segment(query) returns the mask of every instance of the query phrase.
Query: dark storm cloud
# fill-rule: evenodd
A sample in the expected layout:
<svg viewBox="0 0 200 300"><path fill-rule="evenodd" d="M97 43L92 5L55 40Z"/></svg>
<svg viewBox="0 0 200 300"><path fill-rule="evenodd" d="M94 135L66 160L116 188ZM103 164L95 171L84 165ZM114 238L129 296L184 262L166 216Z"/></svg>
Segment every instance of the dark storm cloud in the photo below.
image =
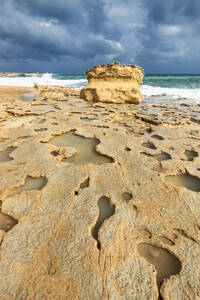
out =
<svg viewBox="0 0 200 300"><path fill-rule="evenodd" d="M151 20L152 20L156 23L166 23L175 24L180 21L184 19L192 20L192 22L195 18L199 18L200 12L200 4L199 0L183 0L185 1L179 0L166 0L168 1L160 0L161 1L155 0L151 0L151 4L150 5L148 0L145 0L146 5L148 5L149 16Z"/></svg>
<svg viewBox="0 0 200 300"><path fill-rule="evenodd" d="M15 2L9 0L7 1L3 1L3 5L1 9L0 28L0 37L3 42L8 44L3 46L9 48L11 41L13 44L13 57L19 57L28 55L27 58L48 59L50 57L68 55L86 58L95 56L99 48L102 53L102 55L116 52L117 44L113 41L105 38L99 32L94 20L96 14L95 9L99 6L95 5L88 10L86 8L86 4L91 1L84 1L84 6L81 1L74 1L73 5L67 5L57 1L58 12L56 9L56 5L51 5L51 1L48 1L49 5L48 7L47 1L36 1L33 3L29 3L28 10L26 4L22 1ZM78 21L77 22L73 26L73 19ZM18 47L21 47L20 51L18 51Z"/></svg>
<svg viewBox="0 0 200 300"><path fill-rule="evenodd" d="M53 21L57 23L71 25L75 25L76 27L83 26L87 28L91 26L94 31L100 31L99 24L103 22L105 16L103 10L103 1L99 0L100 1L86 0L85 1L79 0L67 1L59 0L55 1L43 0L44 1L36 0L29 0L27 3L27 0L19 0L14 3L16 9L29 14L36 17L40 17L47 20L51 19Z"/></svg>
<svg viewBox="0 0 200 300"><path fill-rule="evenodd" d="M0 68L7 68L14 71L24 71L33 69L38 71L61 72L69 72L78 71L78 64L80 72L93 64L108 62L118 60L122 63L132 63L141 64L147 72L197 72L200 66L199 59L200 44L199 37L200 23L199 19L200 11L199 0L170 0L166 1L162 0L123 0L76 0L70 1L56 0L0 0Z"/></svg>
<svg viewBox="0 0 200 300"><path fill-rule="evenodd" d="M147 21L148 25L145 29L146 37L143 41L143 50L137 56L138 61L142 63L149 72L159 72L166 73L171 72L192 73L194 72L199 73L200 63L199 59L200 43L199 35L200 23L199 17L200 13L200 4L199 0L189 1L191 0L173 0L163 1L151 0L150 4L148 0L144 0L145 7L148 7Z"/></svg>

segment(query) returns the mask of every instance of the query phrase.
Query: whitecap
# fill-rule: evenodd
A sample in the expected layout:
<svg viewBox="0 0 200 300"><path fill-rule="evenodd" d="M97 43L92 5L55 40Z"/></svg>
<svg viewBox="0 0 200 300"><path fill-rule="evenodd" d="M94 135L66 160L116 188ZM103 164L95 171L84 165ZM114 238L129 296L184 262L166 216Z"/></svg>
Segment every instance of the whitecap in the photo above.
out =
<svg viewBox="0 0 200 300"><path fill-rule="evenodd" d="M175 99L186 99L195 100L196 103L200 103L200 88L190 89L184 88L186 89L180 88L167 88L157 87L148 85L144 85L141 87L141 91L144 97L161 97L159 98L165 97Z"/></svg>
<svg viewBox="0 0 200 300"><path fill-rule="evenodd" d="M43 76L15 76L17 77L13 76L0 77L0 85L3 86L17 86L30 87L34 87L35 84L42 85L68 86L80 88L86 85L88 80L84 79L64 79L66 80L61 79L57 79L53 78L54 74L50 73L45 73L41 75Z"/></svg>

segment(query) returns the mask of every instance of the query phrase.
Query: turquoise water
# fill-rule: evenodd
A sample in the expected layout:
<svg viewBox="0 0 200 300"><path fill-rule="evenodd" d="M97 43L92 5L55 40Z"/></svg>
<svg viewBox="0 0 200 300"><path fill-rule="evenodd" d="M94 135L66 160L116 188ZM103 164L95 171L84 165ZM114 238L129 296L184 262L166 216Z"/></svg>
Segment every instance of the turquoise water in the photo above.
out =
<svg viewBox="0 0 200 300"><path fill-rule="evenodd" d="M179 75L176 74L172 75L154 75L148 74L144 76L142 88L141 89L144 99L152 99L157 98L166 101L177 99L193 101L195 103L200 103L200 75L187 74ZM87 81L86 76L82 74L77 75L54 74L46 73L35 76L20 76L0 77L0 85L17 86L24 86L33 87L35 84L44 85L71 86L80 89L87 85Z"/></svg>
<svg viewBox="0 0 200 300"><path fill-rule="evenodd" d="M195 103L200 103L200 75L186 74L182 75L178 75L147 75L144 77L143 84L141 90L143 94L144 98L160 97L161 100L166 100L166 102L170 100L179 100L183 101L187 100L191 101Z"/></svg>
<svg viewBox="0 0 200 300"><path fill-rule="evenodd" d="M86 75L73 75L57 74L52 74L52 78L54 79L61 80L73 80L86 79Z"/></svg>
<svg viewBox="0 0 200 300"><path fill-rule="evenodd" d="M189 88L193 89L200 88L200 75L193 74L189 75L188 74L178 75L167 75L169 74L161 75L154 75L148 74L144 76L143 83L144 85L148 85L157 87L170 88ZM75 80L86 79L86 75L68 75L60 74L62 75L56 74L52 74L52 78L56 80Z"/></svg>
<svg viewBox="0 0 200 300"><path fill-rule="evenodd" d="M145 75L143 82L144 85L147 85L164 88L172 88L191 89L199 89L200 87L200 75Z"/></svg>
<svg viewBox="0 0 200 300"><path fill-rule="evenodd" d="M185 99L192 100L200 104L200 75L187 74L179 75L175 74L173 75L169 74L163 75L156 75L146 74L143 80L143 84L141 90L145 99L153 98L158 97L162 98L161 103L163 100L166 102L172 99L172 100L176 99L181 100ZM82 88L87 85L86 76L82 75L57 75L55 74L51 76L55 81L57 80L66 81L66 85L71 83L71 85L77 88Z"/></svg>

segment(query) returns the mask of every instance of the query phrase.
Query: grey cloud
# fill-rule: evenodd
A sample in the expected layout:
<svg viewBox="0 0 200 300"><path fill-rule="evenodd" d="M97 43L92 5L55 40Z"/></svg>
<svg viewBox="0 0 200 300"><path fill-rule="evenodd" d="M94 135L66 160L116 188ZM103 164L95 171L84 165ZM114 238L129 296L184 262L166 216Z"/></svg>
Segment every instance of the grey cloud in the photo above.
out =
<svg viewBox="0 0 200 300"><path fill-rule="evenodd" d="M76 0L70 1L56 0L58 1L46 0L41 1L39 0L29 0L28 2L25 0L19 0L14 3L16 9L20 11L36 17L38 17L58 23L62 24L73 25L80 28L87 28L91 30L91 26L94 31L98 32L101 30L101 26L98 25L103 22L104 18L106 17L103 10L104 4L102 0L97 1L89 0Z"/></svg>
<svg viewBox="0 0 200 300"><path fill-rule="evenodd" d="M187 72L187 70L197 72L200 66L199 60L200 44L198 37L200 26L199 16L200 12L199 0L166 0L146 0L113 0L76 0L70 1L56 0L0 0L1 4L0 17L0 67L16 68L12 71L21 71L20 68L38 68L38 71L65 72L70 72L77 69L83 70L94 64L118 60L122 63L134 63L142 65L148 72Z"/></svg>
<svg viewBox="0 0 200 300"><path fill-rule="evenodd" d="M199 0L183 0L185 1L179 0L166 0L168 1L162 0L159 1L155 0L151 0L151 5L148 0L144 0L145 3L148 7L149 19L153 22L157 24L163 23L167 23L174 24L184 20L191 19L193 20L198 17L200 13L200 9Z"/></svg>
<svg viewBox="0 0 200 300"><path fill-rule="evenodd" d="M21 50L20 55L27 55L27 58L48 59L52 56L65 56L69 55L77 57L80 56L84 58L91 57L95 57L97 51L101 51L102 55L111 53L114 49L115 43L105 38L99 34L95 34L94 28L92 26L89 31L87 29L89 22L87 22L86 27L74 27L61 25L59 22L53 22L51 18L36 16L23 14L23 7L21 7L16 11L10 0L8 4L5 3L3 12L0 21L0 38L8 41L12 41L15 46L21 46ZM13 49L13 57L17 52ZM16 7L15 8L19 6L20 1Z"/></svg>

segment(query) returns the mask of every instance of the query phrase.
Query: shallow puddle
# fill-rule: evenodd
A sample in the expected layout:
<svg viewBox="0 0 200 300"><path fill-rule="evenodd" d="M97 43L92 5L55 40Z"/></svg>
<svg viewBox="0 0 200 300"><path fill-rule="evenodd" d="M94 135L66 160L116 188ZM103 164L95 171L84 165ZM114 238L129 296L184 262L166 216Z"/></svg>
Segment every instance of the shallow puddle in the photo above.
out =
<svg viewBox="0 0 200 300"><path fill-rule="evenodd" d="M39 105L35 104L31 106L33 107L31 108L42 109L55 109L55 106L52 104L37 104Z"/></svg>
<svg viewBox="0 0 200 300"><path fill-rule="evenodd" d="M128 203L133 197L133 195L131 193L125 192L122 194L123 201L124 200Z"/></svg>
<svg viewBox="0 0 200 300"><path fill-rule="evenodd" d="M22 96L18 99L26 102L30 102L32 101L37 97L34 95L25 95L27 96Z"/></svg>
<svg viewBox="0 0 200 300"><path fill-rule="evenodd" d="M99 164L110 163L114 161L110 158L106 156L99 154L96 150L96 145L99 144L99 140L94 138L86 138L73 134L73 132L69 132L60 136L56 136L48 142L56 146L68 147L72 147L76 148L77 152L77 153L70 158L68 159L64 159L64 162L65 161L79 165L88 164L88 163Z"/></svg>
<svg viewBox="0 0 200 300"><path fill-rule="evenodd" d="M98 202L99 212L99 216L97 221L93 229L92 230L92 235L97 242L97 246L99 250L101 246L101 245L98 239L98 233L100 228L105 220L111 217L115 212L115 205L111 204L110 199L104 196L100 198Z"/></svg>
<svg viewBox="0 0 200 300"><path fill-rule="evenodd" d="M90 181L88 177L85 181L80 184L80 189L83 189L89 187L89 181Z"/></svg>
<svg viewBox="0 0 200 300"><path fill-rule="evenodd" d="M157 135L152 135L151 137L159 140L163 140L165 139L161 136Z"/></svg>
<svg viewBox="0 0 200 300"><path fill-rule="evenodd" d="M195 151L193 151L185 150L184 154L186 157L188 161L193 161L194 158L198 156L198 153Z"/></svg>
<svg viewBox="0 0 200 300"><path fill-rule="evenodd" d="M167 153L163 152L159 154L153 155L147 153L141 152L141 154L145 154L143 155L151 157L159 161L163 161L171 159L171 156Z"/></svg>
<svg viewBox="0 0 200 300"><path fill-rule="evenodd" d="M191 175L187 173L183 174L179 174L174 176L167 176L165 177L166 181L167 181L177 186L181 186L186 188L192 191L199 192L200 192L200 179L197 177Z"/></svg>
<svg viewBox="0 0 200 300"><path fill-rule="evenodd" d="M142 146L146 148L152 149L156 149L155 145L151 142L145 142L147 143L143 143Z"/></svg>
<svg viewBox="0 0 200 300"><path fill-rule="evenodd" d="M15 147L10 147L0 152L0 162L5 162L13 160L14 159L9 156L10 152L11 153L16 149L18 148Z"/></svg>
<svg viewBox="0 0 200 300"><path fill-rule="evenodd" d="M166 249L146 243L140 243L138 246L138 250L139 254L143 257L151 264L155 267L157 274L157 283L158 287L159 287L163 279L168 278L172 275L175 275L179 273L181 269L181 264L179 260L170 252Z"/></svg>
<svg viewBox="0 0 200 300"><path fill-rule="evenodd" d="M76 189L74 193L77 197L77 194L78 196L81 190L89 187L90 179L89 177L83 181L80 185L79 189L77 191Z"/></svg>
<svg viewBox="0 0 200 300"><path fill-rule="evenodd" d="M24 93L21 97L20 95L19 101L20 100L27 102L31 102L35 100L34 99L38 97L39 93L35 93L28 92Z"/></svg>
<svg viewBox="0 0 200 300"><path fill-rule="evenodd" d="M4 126L6 129L11 128L16 128L24 125L27 126L32 126L30 125L31 121L32 121L38 117L34 116L18 116L18 118L13 120L12 119L5 122L4 121Z"/></svg>
<svg viewBox="0 0 200 300"><path fill-rule="evenodd" d="M17 221L13 218L12 217L2 213L1 211L0 214L0 229L6 232L8 232L13 226L17 224Z"/></svg>
<svg viewBox="0 0 200 300"><path fill-rule="evenodd" d="M15 194L17 194L23 191L37 190L41 190L47 183L47 178L45 177L34 178L34 177L27 176L24 185L17 188L9 193L8 195L11 196Z"/></svg>
<svg viewBox="0 0 200 300"><path fill-rule="evenodd" d="M168 153L162 152L162 153L155 155L151 156L154 158L159 161L163 161L171 159L171 157Z"/></svg>

